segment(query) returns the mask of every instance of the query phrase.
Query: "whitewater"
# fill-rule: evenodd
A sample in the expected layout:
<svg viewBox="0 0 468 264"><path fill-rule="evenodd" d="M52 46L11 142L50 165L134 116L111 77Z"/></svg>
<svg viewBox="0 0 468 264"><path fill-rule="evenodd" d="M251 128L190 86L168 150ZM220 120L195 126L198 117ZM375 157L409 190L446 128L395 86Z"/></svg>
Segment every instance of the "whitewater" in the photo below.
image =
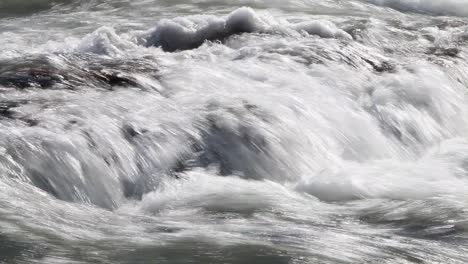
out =
<svg viewBox="0 0 468 264"><path fill-rule="evenodd" d="M468 0L39 0L0 0L0 263L245 263L266 264L344 263L468 263Z"/></svg>

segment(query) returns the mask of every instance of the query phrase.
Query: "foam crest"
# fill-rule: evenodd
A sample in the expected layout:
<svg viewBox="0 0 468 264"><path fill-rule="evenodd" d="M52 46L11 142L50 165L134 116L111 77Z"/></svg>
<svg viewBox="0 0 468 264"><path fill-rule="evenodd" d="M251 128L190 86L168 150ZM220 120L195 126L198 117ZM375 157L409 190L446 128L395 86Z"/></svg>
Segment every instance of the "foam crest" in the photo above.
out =
<svg viewBox="0 0 468 264"><path fill-rule="evenodd" d="M110 27L101 27L94 32L88 35L77 44L74 51L94 53L111 56L118 56L123 54L126 50L136 47L133 43L124 39L116 33L114 29Z"/></svg>
<svg viewBox="0 0 468 264"><path fill-rule="evenodd" d="M329 21L316 20L318 21L307 21L292 25L292 28L298 31L304 31L311 35L315 35L319 36L323 38L341 38L351 40L353 39L351 35L339 28L334 24Z"/></svg>
<svg viewBox="0 0 468 264"><path fill-rule="evenodd" d="M270 33L295 34L291 32L305 32L311 35L316 35L325 38L334 38L353 39L350 35L329 21L307 21L296 24L292 24L284 21L279 21L258 15L253 9L244 7L234 11L224 18L213 16L201 16L181 17L173 19L165 19L160 21L154 30L150 32L148 36L142 38L146 46L157 46L166 51L171 51L193 49L198 47L206 41L222 41L233 35L244 33Z"/></svg>
<svg viewBox="0 0 468 264"><path fill-rule="evenodd" d="M214 41L221 40L234 34L248 32L254 32L259 28L261 23L259 18L251 8L242 8L233 12L225 18L221 18L214 16L196 16L187 18L181 17L173 19L165 19L159 22L154 30L146 40L146 46L159 46L166 51L184 50L196 48L208 40Z"/></svg>

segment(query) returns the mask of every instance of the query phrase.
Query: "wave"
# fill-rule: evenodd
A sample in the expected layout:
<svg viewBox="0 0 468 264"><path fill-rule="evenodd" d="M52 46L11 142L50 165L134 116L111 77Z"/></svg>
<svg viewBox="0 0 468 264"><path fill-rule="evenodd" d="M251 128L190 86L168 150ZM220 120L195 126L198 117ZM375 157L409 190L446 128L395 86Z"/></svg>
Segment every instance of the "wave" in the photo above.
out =
<svg viewBox="0 0 468 264"><path fill-rule="evenodd" d="M159 22L154 30L151 31L147 36L143 36L143 41L146 46L157 46L166 51L171 51L193 49L199 47L206 41L222 41L231 36L243 33L275 33L292 34L300 32L304 32L311 35L316 35L325 38L336 38L353 39L350 35L329 21L307 21L295 24L277 21L271 18L263 17L255 13L253 9L244 7L236 10L231 13L225 18L213 16L203 16L181 17L173 19L165 19Z"/></svg>
<svg viewBox="0 0 468 264"><path fill-rule="evenodd" d="M410 12L425 13L433 15L449 15L464 16L468 16L468 2L464 0L368 0L372 3L378 5L390 7L403 12Z"/></svg>
<svg viewBox="0 0 468 264"><path fill-rule="evenodd" d="M199 15L160 20L154 28L147 31L136 30L123 33L118 33L113 27L103 26L80 38L74 37L68 37L61 40L50 41L34 47L32 53L61 53L72 54L87 53L101 55L109 57L125 57L132 53L142 53L147 52L146 48L157 47L166 52L171 52L195 49L207 42L228 42L232 37L246 33L297 38L306 38L316 36L322 38L332 38L347 41L354 40L351 35L328 20L302 20L297 22L275 19L267 15L260 15L250 8L244 7L235 10L225 17L221 16ZM15 51L11 57L6 53L6 58L23 56L19 51ZM32 52L29 46L25 53Z"/></svg>

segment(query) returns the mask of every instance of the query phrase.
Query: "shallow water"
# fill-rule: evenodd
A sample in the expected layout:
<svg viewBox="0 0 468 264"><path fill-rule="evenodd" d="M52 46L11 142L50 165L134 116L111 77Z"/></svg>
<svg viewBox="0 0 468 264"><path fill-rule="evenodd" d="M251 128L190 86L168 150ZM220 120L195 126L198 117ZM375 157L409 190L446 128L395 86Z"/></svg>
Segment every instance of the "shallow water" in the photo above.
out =
<svg viewBox="0 0 468 264"><path fill-rule="evenodd" d="M438 1L422 0L305 1L135 0L16 1L0 0L0 153L0 263L466 263L468 259L468 57L468 4L463 0Z"/></svg>

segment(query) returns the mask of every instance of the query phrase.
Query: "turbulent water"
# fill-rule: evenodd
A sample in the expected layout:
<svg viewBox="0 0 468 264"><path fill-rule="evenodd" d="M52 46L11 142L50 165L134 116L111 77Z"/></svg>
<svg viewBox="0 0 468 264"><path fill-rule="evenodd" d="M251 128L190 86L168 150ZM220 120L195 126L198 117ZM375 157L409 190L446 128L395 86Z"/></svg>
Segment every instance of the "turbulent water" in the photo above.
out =
<svg viewBox="0 0 468 264"><path fill-rule="evenodd" d="M464 0L59 0L0 0L0 263L359 263L468 263L468 2Z"/></svg>

